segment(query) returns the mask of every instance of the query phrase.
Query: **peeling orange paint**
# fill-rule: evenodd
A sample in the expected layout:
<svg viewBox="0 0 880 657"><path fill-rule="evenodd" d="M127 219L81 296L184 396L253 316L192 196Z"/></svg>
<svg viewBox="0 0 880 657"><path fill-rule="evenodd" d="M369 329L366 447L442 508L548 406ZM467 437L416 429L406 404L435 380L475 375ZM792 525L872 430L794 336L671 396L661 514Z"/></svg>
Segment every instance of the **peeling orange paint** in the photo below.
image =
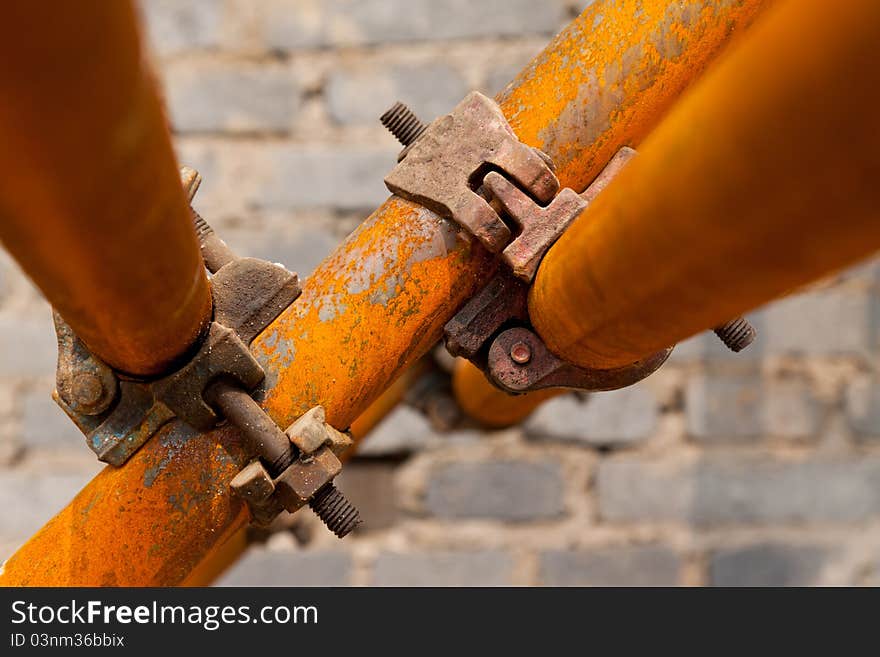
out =
<svg viewBox="0 0 880 657"><path fill-rule="evenodd" d="M728 0L724 2L701 0L621 0L593 3L540 53L497 98L520 139L549 153L556 163L561 184L582 192L622 145L636 147L670 108L676 99L721 51L730 38L744 31L770 0Z"/></svg>

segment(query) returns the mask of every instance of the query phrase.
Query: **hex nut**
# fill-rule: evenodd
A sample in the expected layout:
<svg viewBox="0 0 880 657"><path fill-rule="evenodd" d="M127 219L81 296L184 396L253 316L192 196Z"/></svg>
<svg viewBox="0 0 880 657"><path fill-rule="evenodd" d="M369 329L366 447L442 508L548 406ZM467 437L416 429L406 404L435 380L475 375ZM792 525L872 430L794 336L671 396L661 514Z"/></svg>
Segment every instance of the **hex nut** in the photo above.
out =
<svg viewBox="0 0 880 657"><path fill-rule="evenodd" d="M289 512L293 512L305 505L313 495L336 477L342 469L342 464L330 448L325 446L313 454L303 456L282 472L274 481L279 501Z"/></svg>
<svg viewBox="0 0 880 657"><path fill-rule="evenodd" d="M230 486L235 494L250 504L257 505L264 503L272 496L275 490L275 485L271 477L259 460L253 460L231 480Z"/></svg>
<svg viewBox="0 0 880 657"><path fill-rule="evenodd" d="M329 440L325 419L325 411L321 405L312 408L301 416L284 431L295 446L304 454L311 454L315 452Z"/></svg>

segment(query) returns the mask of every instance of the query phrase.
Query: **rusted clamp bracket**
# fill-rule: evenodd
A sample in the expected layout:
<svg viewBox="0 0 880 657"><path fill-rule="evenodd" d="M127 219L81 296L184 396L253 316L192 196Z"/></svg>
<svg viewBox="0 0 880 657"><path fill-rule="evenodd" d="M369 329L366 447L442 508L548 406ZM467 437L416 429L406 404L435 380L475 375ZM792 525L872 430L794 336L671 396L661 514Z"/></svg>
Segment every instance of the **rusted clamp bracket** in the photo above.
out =
<svg viewBox="0 0 880 657"><path fill-rule="evenodd" d="M168 376L152 381L136 381L114 371L92 354L56 312L55 321L59 352L54 399L86 435L88 444L101 460L117 466L122 464L167 422L176 417L199 430L209 430L222 419L205 399L204 392L214 380L232 381L246 390L253 390L264 378L264 371L249 350L250 341L300 295L297 276L278 265L251 258L230 258L212 274L214 318L197 351L186 364ZM191 198L198 185L198 176L189 168L181 172L184 186Z"/></svg>
<svg viewBox="0 0 880 657"><path fill-rule="evenodd" d="M524 227L519 244L515 240L505 251L512 250L507 260L512 268L500 272L445 325L446 345L451 354L469 359L482 369L490 381L503 390L515 394L551 387L566 387L589 391L613 390L633 384L655 371L668 358L671 348L624 367L606 370L580 368L555 356L531 328L527 307L528 283L533 279L543 255L561 234L635 154L632 149L622 148L585 192L579 195L568 189L563 190L546 206L540 206L503 177L493 172L485 177L484 186L514 221Z"/></svg>
<svg viewBox="0 0 880 657"><path fill-rule="evenodd" d="M439 118L424 129L397 131L398 137L408 142L398 164L385 178L386 186L395 194L421 204L440 215L452 219L476 238L492 253L500 253L507 246L520 240L492 207L488 193L482 188L485 179L490 172L502 172L540 203L549 203L560 188L548 156L519 141L496 103L478 92L472 92L449 114ZM407 116L409 123L404 123L405 129L418 120L413 116ZM383 122L394 121L402 118L385 116ZM522 226L523 233L529 228Z"/></svg>
<svg viewBox="0 0 880 657"><path fill-rule="evenodd" d="M326 424L322 407L315 407L283 432L250 395L266 375L249 349L250 342L301 294L298 277L281 266L252 258L238 258L194 210L193 217L206 267L212 275L213 320L195 355L177 371L152 382L129 381L96 359L56 313L59 353L55 399L87 436L88 443L101 460L120 466L164 424L175 417L204 432L225 419L240 431L245 448L256 458L237 475L230 486L248 505L255 523L269 523L283 508L293 513L307 503L339 538L351 531L361 521L358 513L332 483L342 466L338 456L352 444L350 438ZM199 175L185 166L180 175L190 200L199 186Z"/></svg>
<svg viewBox="0 0 880 657"><path fill-rule="evenodd" d="M666 361L673 348L663 350L647 358L622 367L604 370L580 368L557 357L549 350L539 336L527 327L514 327L502 332L491 342L488 352L488 373L493 383L510 393L522 393L550 387L567 387L589 392L616 390L636 383L657 370Z"/></svg>

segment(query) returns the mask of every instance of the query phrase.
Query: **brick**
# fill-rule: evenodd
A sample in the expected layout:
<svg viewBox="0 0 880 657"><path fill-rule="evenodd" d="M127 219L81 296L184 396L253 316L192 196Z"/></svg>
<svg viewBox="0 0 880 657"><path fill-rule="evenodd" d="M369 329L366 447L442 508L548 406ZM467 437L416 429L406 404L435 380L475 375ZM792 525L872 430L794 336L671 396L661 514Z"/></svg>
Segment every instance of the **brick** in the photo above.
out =
<svg viewBox="0 0 880 657"><path fill-rule="evenodd" d="M470 586L502 586L511 584L512 559L508 554L493 551L481 552L435 552L411 554L384 552L379 555L374 566L372 584L378 586L409 586L428 587L451 586L461 587Z"/></svg>
<svg viewBox="0 0 880 657"><path fill-rule="evenodd" d="M672 586L678 583L681 561L677 554L668 548L659 546L598 548L576 551L550 551L540 554L540 584L550 586Z"/></svg>
<svg viewBox="0 0 880 657"><path fill-rule="evenodd" d="M165 55L188 50L194 50L215 47L221 44L224 0L188 0L184 3L177 0L139 0L147 29L147 39L152 48L160 54Z"/></svg>
<svg viewBox="0 0 880 657"><path fill-rule="evenodd" d="M655 462L631 458L604 460L599 466L597 481L600 515L607 520L628 522L675 521L701 526L756 523L859 522L880 516L880 458L790 461L771 457L746 457L729 454L709 456L693 463Z"/></svg>
<svg viewBox="0 0 880 657"><path fill-rule="evenodd" d="M816 434L819 430L821 404L813 394L807 382L797 379L784 379L767 382L762 389L764 396L762 410L763 429L769 435L787 438L804 438Z"/></svg>
<svg viewBox="0 0 880 657"><path fill-rule="evenodd" d="M221 180L222 168L225 159L224 154L211 145L196 141L192 141L185 138L177 137L173 142L177 160L182 165L186 165L197 170L201 176L202 180L192 205L197 209L204 205L204 199L215 194L217 189L223 187L224 181Z"/></svg>
<svg viewBox="0 0 880 657"><path fill-rule="evenodd" d="M267 6L261 20L262 34L267 46L281 51L302 48L360 45L392 42L445 40L501 36L521 36L529 34L551 34L566 23L565 3L561 0L537 3L526 0L488 0L477 2L458 0L439 2L431 0L279 0Z"/></svg>
<svg viewBox="0 0 880 657"><path fill-rule="evenodd" d="M20 470L0 470L0 508L4 509L0 517L0 542L21 542L28 538L69 502L94 475L99 466L96 461L94 468L89 467L80 472L50 471L35 472Z"/></svg>
<svg viewBox="0 0 880 657"><path fill-rule="evenodd" d="M371 209L383 202L390 195L383 182L383 176L396 162L396 149L391 143L387 149L337 147L325 149L315 148L305 149L299 146L272 146L261 150L266 174L258 175L256 196L251 202L258 207L273 209L292 209L326 207L350 210Z"/></svg>
<svg viewBox="0 0 880 657"><path fill-rule="evenodd" d="M688 432L697 439L708 440L738 438L755 438L761 434L761 404L762 400L760 381L754 377L735 377L699 376L691 378L687 381L685 392L685 404Z"/></svg>
<svg viewBox="0 0 880 657"><path fill-rule="evenodd" d="M480 463L456 463L439 466L429 477L425 505L429 513L440 518L482 518L506 521L526 521L558 517L564 513L563 490L564 484L559 463L547 461L537 463L511 460L500 460Z"/></svg>
<svg viewBox="0 0 880 657"><path fill-rule="evenodd" d="M23 396L22 409L21 437L25 447L40 447L57 448L77 450L85 448L85 439L80 431L64 412L51 398L51 392L48 386L34 391L29 391Z"/></svg>
<svg viewBox="0 0 880 657"><path fill-rule="evenodd" d="M302 145L285 142L255 142L251 140L229 140L184 138L178 141L177 148L181 161L199 170L204 179L195 200L195 207L210 221L217 223L219 217L238 217L232 225L241 225L241 218L258 209L280 213L311 209L353 211L372 210L390 196L382 178L395 164L398 149L390 138L383 148L342 145Z"/></svg>
<svg viewBox="0 0 880 657"><path fill-rule="evenodd" d="M880 384L876 377L862 376L851 382L846 389L845 406L847 420L850 427L857 435L864 437L880 438Z"/></svg>
<svg viewBox="0 0 880 657"><path fill-rule="evenodd" d="M840 288L815 291L786 298L771 305L766 309L763 336L765 344L765 352L770 354L791 353L826 356L833 355L867 355L876 348L877 300L868 290Z"/></svg>
<svg viewBox="0 0 880 657"><path fill-rule="evenodd" d="M424 122L429 122L438 116L449 112L469 91L469 86L462 76L448 65L441 63L428 63L423 65L395 66L388 68L373 68L357 70L336 70L330 75L326 88L327 109L332 119L341 124L377 124L381 114L397 100L404 101Z"/></svg>
<svg viewBox="0 0 880 657"><path fill-rule="evenodd" d="M255 547L249 550L238 562L217 581L216 586L317 587L346 586L351 584L352 560L348 553L340 551L278 551Z"/></svg>
<svg viewBox="0 0 880 657"><path fill-rule="evenodd" d="M819 404L806 382L799 379L784 379L762 382L756 376L711 374L690 377L685 385L685 405L688 434L702 442L750 441L768 435L790 438L802 438L810 436L818 430Z"/></svg>
<svg viewBox="0 0 880 657"><path fill-rule="evenodd" d="M371 431L368 437L358 448L358 454L365 456L388 456L406 454L421 450L437 444L443 438L432 430L426 418L419 412L407 406L399 406Z"/></svg>
<svg viewBox="0 0 880 657"><path fill-rule="evenodd" d="M398 517L398 509L395 482L396 465L388 462L357 459L346 464L342 472L335 480L339 488L358 510L364 521L358 531L375 531L393 526Z"/></svg>
<svg viewBox="0 0 880 657"><path fill-rule="evenodd" d="M593 394L581 401L574 394L558 397L544 403L526 422L526 431L530 436L580 442L592 445L607 445L616 446L634 444L649 438L656 428L658 416L657 400L645 385L636 385L617 391Z"/></svg>
<svg viewBox="0 0 880 657"><path fill-rule="evenodd" d="M599 513L602 518L613 521L642 522L675 520L686 522L690 520L694 483L694 468L674 462L653 462L630 458L601 460L597 472L596 485Z"/></svg>
<svg viewBox="0 0 880 657"><path fill-rule="evenodd" d="M477 430L464 429L441 433L436 432L422 413L407 406L401 404L370 432L367 440L358 446L358 455L371 457L382 456L399 456L452 444L467 444L481 441L484 437L483 433Z"/></svg>
<svg viewBox="0 0 880 657"><path fill-rule="evenodd" d="M206 66L171 66L166 68L164 80L173 129L178 132L226 132L230 133L265 132L287 132L300 106L300 89L291 72L285 68L264 64L231 64L226 61Z"/></svg>
<svg viewBox="0 0 880 657"><path fill-rule="evenodd" d="M803 438L815 434L819 428L819 404L806 381L793 378L763 381L754 376L715 374L689 377L685 389L685 407L688 433L694 438L705 443L755 440L765 435L787 438Z"/></svg>
<svg viewBox="0 0 880 657"><path fill-rule="evenodd" d="M810 586L819 584L822 569L830 560L834 556L834 552L826 547L814 545L794 545L766 542L741 547L720 549L712 554L709 567L710 582L714 586Z"/></svg>
<svg viewBox="0 0 880 657"><path fill-rule="evenodd" d="M0 313L0 377L35 377L54 373L56 364L57 347L51 313L47 307L43 313L23 315L6 312Z"/></svg>

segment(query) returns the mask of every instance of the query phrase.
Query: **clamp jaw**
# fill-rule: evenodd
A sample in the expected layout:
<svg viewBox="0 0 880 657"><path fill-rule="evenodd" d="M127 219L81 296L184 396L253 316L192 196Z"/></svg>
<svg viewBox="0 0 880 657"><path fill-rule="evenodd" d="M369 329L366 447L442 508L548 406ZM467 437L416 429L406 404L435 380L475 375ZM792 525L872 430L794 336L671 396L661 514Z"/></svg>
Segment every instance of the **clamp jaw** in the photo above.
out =
<svg viewBox="0 0 880 657"><path fill-rule="evenodd" d="M598 370L581 368L554 355L531 328L527 306L528 291L544 254L636 152L629 148L621 149L583 195L567 187L561 190L549 156L520 142L494 101L473 91L449 114L413 132L395 168L384 178L388 189L402 197L417 202L456 222L492 253L499 253L504 268L445 325L445 343L450 354L472 360L494 385L510 393L517 394L548 387L569 387L588 391L611 390L634 383L656 370L668 358L671 348L620 369ZM382 120L393 127L408 110L398 103ZM407 126L418 120L409 113Z"/></svg>
<svg viewBox="0 0 880 657"><path fill-rule="evenodd" d="M519 141L496 102L474 91L449 113L426 126L399 102L380 119L406 146L399 156L399 163L385 178L386 185L394 194L419 203L455 222L492 253L499 253L504 268L445 325L445 343L450 354L472 360L493 384L512 395L550 387L568 387L590 392L617 389L634 383L654 372L669 356L672 346L624 367L607 370L582 368L553 354L531 327L526 298L543 256L572 223L637 153L629 147L621 148L588 188L580 195L570 188L561 189L548 155ZM755 332L744 319L738 318L714 330L730 348L738 352L754 339Z"/></svg>
<svg viewBox="0 0 880 657"><path fill-rule="evenodd" d="M308 503L340 538L361 522L357 512L331 482L342 468L338 457L352 444L350 439L325 423L321 406L311 410L283 432L249 395L265 379L265 372L250 350L249 343L302 293L297 276L280 265L235 255L194 210L193 216L207 270L211 273L213 318L196 351L179 369L155 381L134 380L113 370L91 353L58 314L54 315L59 354L54 399L86 436L88 445L102 461L119 467L167 423L177 418L199 431L208 431L224 420L238 426L246 446L256 457L233 481L232 489L247 503L256 522L266 524L283 509L293 512ZM195 171L186 167L181 170L182 182L190 202L201 180ZM268 497L250 483L254 471L265 472L272 489Z"/></svg>

